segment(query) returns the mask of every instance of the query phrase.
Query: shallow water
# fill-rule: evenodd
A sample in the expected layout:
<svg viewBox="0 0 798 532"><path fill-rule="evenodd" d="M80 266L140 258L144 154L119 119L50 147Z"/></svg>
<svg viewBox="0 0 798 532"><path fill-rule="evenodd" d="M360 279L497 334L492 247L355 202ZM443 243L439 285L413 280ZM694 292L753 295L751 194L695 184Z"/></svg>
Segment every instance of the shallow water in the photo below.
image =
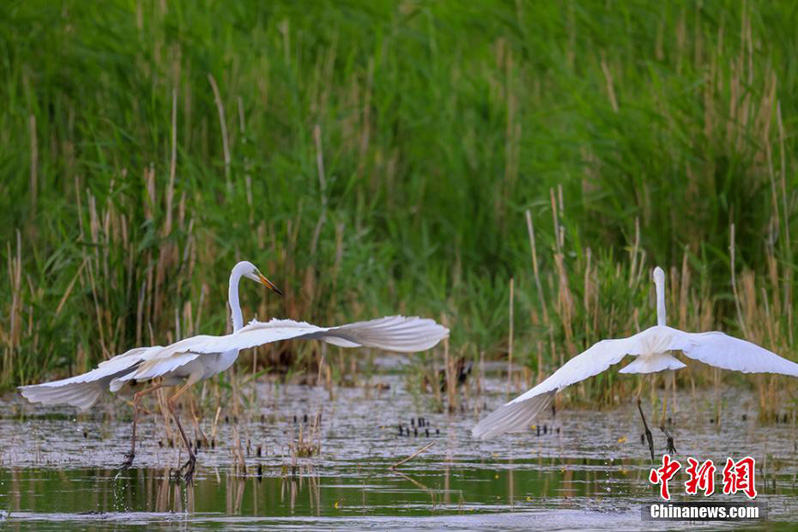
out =
<svg viewBox="0 0 798 532"><path fill-rule="evenodd" d="M93 412L78 417L73 410L32 407L8 396L0 426L0 505L0 520L12 528L62 529L66 524L87 529L125 528L129 526L242 529L263 527L292 529L369 528L415 528L598 529L681 528L684 523L657 524L640 520L643 505L658 502L658 490L646 481L651 465L640 439L640 420L634 403L601 412L568 408L541 416L538 430L479 443L468 434L476 418L472 412L451 415L429 412L428 400L405 393L401 373L389 368L366 387L335 388L333 400L323 387L258 383L251 406L238 416L222 410L216 425L215 447L200 449L196 480L191 488L173 480L173 471L186 456L170 446L161 414L143 415L135 467L121 473L117 469L130 443L129 409L120 401L107 401ZM768 503L768 528L779 528L798 515L796 433L793 423L760 426L756 421L755 396L729 388L723 394L724 414L721 425L711 423L713 394L680 392L670 424L682 462L689 456L723 465L727 455L757 457L759 501ZM490 409L503 402L505 379L486 379L484 401ZM300 434L321 450L313 457L292 458L292 445ZM422 416L429 426L399 437L398 424ZM394 472L389 466L429 443L435 445ZM675 500L701 500L684 494L682 475L670 483ZM240 437L246 472L235 468L232 443ZM214 424L213 412L199 422L209 440ZM665 436L657 429L653 434L658 455L664 452ZM714 494L711 501L743 501L745 497ZM194 431L188 412L183 412L184 423ZM377 383L391 387L380 391L372 385ZM319 431L312 426L320 414Z"/></svg>

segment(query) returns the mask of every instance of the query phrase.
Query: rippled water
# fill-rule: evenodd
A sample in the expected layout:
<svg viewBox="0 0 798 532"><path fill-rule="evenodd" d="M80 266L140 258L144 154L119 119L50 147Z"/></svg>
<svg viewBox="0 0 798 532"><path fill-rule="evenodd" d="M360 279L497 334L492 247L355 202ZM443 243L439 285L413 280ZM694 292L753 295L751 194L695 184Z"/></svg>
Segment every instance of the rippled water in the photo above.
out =
<svg viewBox="0 0 798 532"><path fill-rule="evenodd" d="M657 490L646 481L651 466L647 449L640 444L640 419L633 402L609 411L564 410L541 417L538 430L480 443L469 436L475 413L447 414L430 412L427 399L405 393L401 375L395 372L372 378L388 388L335 388L333 398L321 387L259 383L252 406L238 415L222 410L216 424L215 446L200 449L196 480L191 488L173 480L172 470L186 457L170 445L160 412L146 415L139 429L142 436L134 468L120 473L117 468L130 443L129 409L119 400L106 402L93 412L77 417L70 409L45 409L25 405L12 396L6 399L0 431L0 521L12 528L63 528L66 524L89 529L123 528L129 526L200 528L286 528L290 529L379 528L464 529L468 528L625 529L653 528L641 519L642 506L657 501ZM682 461L688 455L722 464L728 455L739 458L748 454L757 458L759 499L767 503L770 527L798 518L796 429L793 422L762 426L757 423L755 396L730 388L723 393L724 415L721 425L712 423L714 395L681 391L669 425ZM496 393L507 381L497 379L484 382L488 393L478 400L493 408L505 399ZM321 446L318 456L292 458L292 446L301 433L307 444ZM428 426L400 437L398 426L424 416ZM434 441L427 451L393 472L389 466ZM240 438L246 471L234 467L234 443ZM210 441L215 417L211 412L199 424ZM683 495L682 478L671 484L676 500L698 500ZM665 436L655 429L657 454L664 452ZM716 494L712 501L745 500ZM681 529L681 522L652 527ZM189 414L184 409L183 418L194 433ZM319 431L311 426L320 414Z"/></svg>

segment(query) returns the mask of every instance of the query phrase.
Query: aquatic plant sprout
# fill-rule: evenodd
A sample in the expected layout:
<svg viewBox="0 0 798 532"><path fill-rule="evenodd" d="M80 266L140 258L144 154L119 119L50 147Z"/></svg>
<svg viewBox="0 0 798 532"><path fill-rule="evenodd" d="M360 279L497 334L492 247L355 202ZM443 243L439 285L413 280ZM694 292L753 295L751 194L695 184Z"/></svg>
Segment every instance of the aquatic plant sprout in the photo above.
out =
<svg viewBox="0 0 798 532"><path fill-rule="evenodd" d="M184 466L186 482L192 481L196 458L175 410L176 401L191 385L226 371L236 360L240 350L283 340L295 339L320 340L342 347L372 347L389 351L410 353L429 349L448 336L449 330L430 319L396 316L332 327L321 327L304 322L289 320L272 320L265 323L254 320L244 328L238 292L239 280L245 277L265 285L278 294L283 293L250 262L242 261L233 268L229 281L229 304L231 309L234 333L223 336L200 335L188 338L164 347L159 346L136 348L102 363L94 370L71 378L19 388L20 393L30 401L47 405L68 404L85 410L94 405L106 388L115 393L131 384L160 378L159 382L134 394L134 416L131 448L122 467L131 467L134 458L138 404L142 396L166 386L182 385L168 400L167 404L180 432L190 458Z"/></svg>
<svg viewBox="0 0 798 532"><path fill-rule="evenodd" d="M750 342L729 336L721 332L688 333L666 325L665 292L665 273L658 266L653 273L657 302L657 325L627 338L602 340L570 360L548 378L530 390L500 407L478 423L472 430L473 437L485 439L509 432L524 430L535 417L548 406L555 393L570 385L599 374L629 355L638 357L619 372L644 374L684 368L685 364L673 356L673 351L679 351L689 358L720 368L748 373L773 373L798 377L798 365Z"/></svg>

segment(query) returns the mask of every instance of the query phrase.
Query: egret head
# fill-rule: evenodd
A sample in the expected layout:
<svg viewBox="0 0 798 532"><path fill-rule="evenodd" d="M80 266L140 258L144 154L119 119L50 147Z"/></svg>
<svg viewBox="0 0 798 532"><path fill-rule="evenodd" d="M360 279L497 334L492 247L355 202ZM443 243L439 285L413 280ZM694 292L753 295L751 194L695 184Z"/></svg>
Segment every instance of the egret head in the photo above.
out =
<svg viewBox="0 0 798 532"><path fill-rule="evenodd" d="M241 261L233 268L233 274L237 273L242 276L264 285L274 292L282 296L285 294L273 283L262 274L258 269L258 268L248 261Z"/></svg>
<svg viewBox="0 0 798 532"><path fill-rule="evenodd" d="M665 280L665 274L663 270L658 266L654 269L653 274L653 279L656 285L657 284L664 284Z"/></svg>

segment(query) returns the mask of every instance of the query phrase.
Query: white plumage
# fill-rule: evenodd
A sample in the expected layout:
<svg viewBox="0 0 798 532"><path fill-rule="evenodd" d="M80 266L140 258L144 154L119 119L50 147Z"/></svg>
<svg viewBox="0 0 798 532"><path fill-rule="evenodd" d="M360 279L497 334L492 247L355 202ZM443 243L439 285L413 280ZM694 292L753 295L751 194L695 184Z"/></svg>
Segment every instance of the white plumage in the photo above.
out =
<svg viewBox="0 0 798 532"><path fill-rule="evenodd" d="M658 324L628 338L602 340L571 359L548 378L530 390L502 406L477 424L472 430L473 436L485 439L507 432L524 430L535 417L548 406L555 393L570 385L599 374L629 355L637 357L633 362L621 369L619 373L650 373L687 367L672 355L671 351L680 351L687 357L716 367L748 373L775 373L798 377L798 365L750 342L732 337L720 332L689 333L665 325L664 282L664 273L658 266L654 272L657 295Z"/></svg>
<svg viewBox="0 0 798 532"><path fill-rule="evenodd" d="M198 380L206 379L227 369L229 365L227 358L217 355L285 340L319 340L342 347L368 347L397 352L410 353L430 349L448 335L448 330L432 320L415 317L394 316L333 327L321 327L304 322L289 320L273 319L268 322L254 321L232 334L223 336L197 336L180 341L152 352L142 358L136 367L110 381L111 391L117 390L130 380L142 381L164 376L172 378L189 378L196 373L202 373Z"/></svg>
<svg viewBox="0 0 798 532"><path fill-rule="evenodd" d="M448 335L448 330L432 320L415 317L394 316L333 327L321 327L304 322L275 319L265 322L254 321L232 334L223 336L195 336L164 347L158 346L134 349L103 362L94 370L71 378L20 388L21 394L30 401L47 405L68 404L85 410L92 406L106 389L115 392L132 379L139 382L161 377L172 379L174 384L201 371L198 380L206 379L227 369L230 364L221 354L284 340L298 339L323 341L342 347L369 347L395 352L410 353L430 349Z"/></svg>
<svg viewBox="0 0 798 532"><path fill-rule="evenodd" d="M411 353L429 349L448 336L448 329L438 324L434 320L415 317L394 316L332 327L322 327L304 322L276 319L264 323L254 320L244 327L235 327L240 315L237 294L238 279L246 274L249 264L256 274L258 269L248 263L239 263L231 276L231 302L235 332L224 336L198 335L163 347L159 346L136 348L101 363L96 369L71 378L19 388L21 394L30 401L47 405L68 404L85 410L92 406L106 389L117 392L127 383L134 380L140 382L162 377L168 385L174 385L185 379L195 382L209 378L228 369L235 360L240 350L280 341L296 339L319 340L343 347L370 347L394 352Z"/></svg>
<svg viewBox="0 0 798 532"><path fill-rule="evenodd" d="M84 410L92 406L106 389L115 393L132 381L140 382L160 378L158 384L134 395L133 442L125 466L130 466L135 454L135 434L137 406L141 396L163 386L173 386L185 381L184 386L169 399L168 405L182 435L189 453L187 481L191 480L195 459L190 443L181 426L174 407L175 400L189 386L227 370L236 360L240 350L284 340L299 339L324 341L342 347L370 347L389 351L409 353L429 349L448 336L449 330L430 319L396 316L332 327L321 327L304 322L274 319L266 323L254 321L245 327L237 293L240 278L245 277L265 285L277 293L283 293L250 263L245 261L237 264L231 272L228 294L234 333L222 336L194 336L164 347L159 346L136 348L101 363L96 369L71 378L19 388L21 395L30 401L47 405L68 404Z"/></svg>
<svg viewBox="0 0 798 532"><path fill-rule="evenodd" d="M86 373L69 378L30 386L24 386L19 388L21 395L30 401L46 405L67 404L85 410L91 407L108 387L113 379L125 374L135 368L148 356L162 350L160 346L131 349L125 353L112 358L99 364L97 368Z"/></svg>

